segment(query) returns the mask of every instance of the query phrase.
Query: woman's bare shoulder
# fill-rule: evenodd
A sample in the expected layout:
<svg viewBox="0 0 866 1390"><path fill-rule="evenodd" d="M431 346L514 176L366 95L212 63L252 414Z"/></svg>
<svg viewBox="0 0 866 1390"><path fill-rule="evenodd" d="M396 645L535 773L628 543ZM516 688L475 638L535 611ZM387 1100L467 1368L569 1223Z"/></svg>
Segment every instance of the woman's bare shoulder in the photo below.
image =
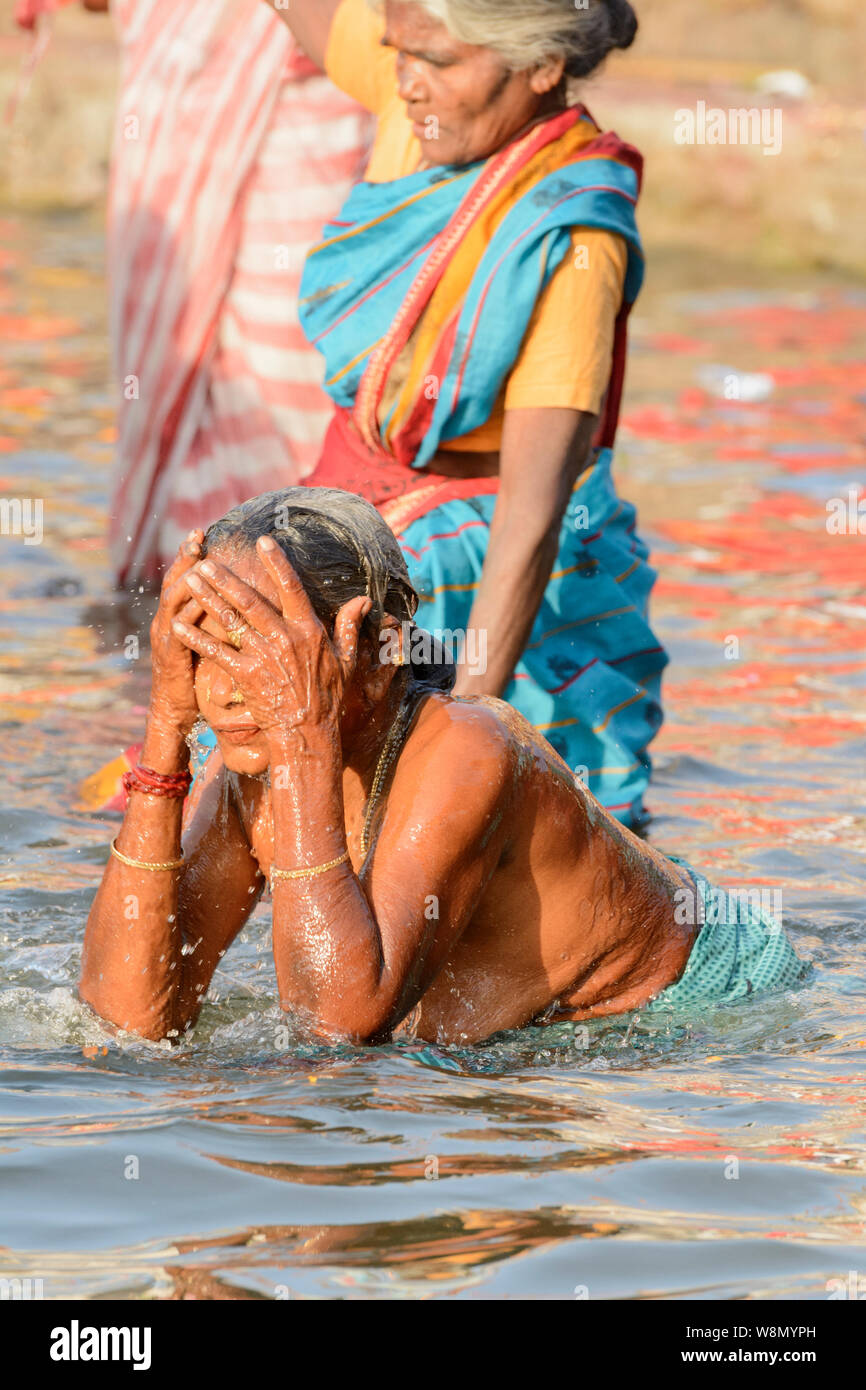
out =
<svg viewBox="0 0 866 1390"><path fill-rule="evenodd" d="M436 692L425 700L410 735L411 761L417 773L419 766L430 767L443 777L471 766L477 771L483 770L486 778L492 783L502 784L513 777L526 756L538 742L536 732L506 702L490 697L456 697Z"/></svg>
<svg viewBox="0 0 866 1390"><path fill-rule="evenodd" d="M548 762L568 771L559 755L526 718L505 700L490 696L453 697L437 694L428 701L421 715L428 721L431 732L466 746L475 744L491 753L498 749L502 754L528 756Z"/></svg>
<svg viewBox="0 0 866 1390"><path fill-rule="evenodd" d="M497 748L507 749L513 743L516 731L511 717L515 712L504 701L484 696L459 697L434 691L424 702L415 723L414 733L429 742L442 741L463 747L477 745L480 751L493 751Z"/></svg>

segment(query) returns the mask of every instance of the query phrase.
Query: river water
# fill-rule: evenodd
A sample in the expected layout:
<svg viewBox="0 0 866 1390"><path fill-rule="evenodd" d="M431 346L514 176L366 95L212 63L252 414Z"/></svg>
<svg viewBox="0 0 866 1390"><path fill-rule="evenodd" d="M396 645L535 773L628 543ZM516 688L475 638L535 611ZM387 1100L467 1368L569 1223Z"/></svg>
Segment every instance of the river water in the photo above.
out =
<svg viewBox="0 0 866 1390"><path fill-rule="evenodd" d="M785 926L816 972L799 992L673 1018L647 1015L593 1025L587 1038L568 1027L522 1032L473 1049L300 1047L287 1042L275 1004L266 910L262 909L225 961L194 1037L173 1051L108 1036L75 1000L82 929L116 823L77 809L79 782L139 736L147 687L147 656L128 658L146 629L147 605L111 596L102 536L113 436L106 356L102 245L97 222L79 216L0 224L0 496L43 503L43 538L14 534L13 513L0 538L0 751L5 778L0 818L0 1279L40 1279L44 1298L808 1298L866 1295L865 994L866 978L866 511L858 534L866 392L866 291L820 277L769 285L704 266L661 266L634 314L628 395L619 451L619 488L638 503L659 571L655 621L673 656L666 689L668 723L658 743L649 837L727 885L781 892Z"/></svg>

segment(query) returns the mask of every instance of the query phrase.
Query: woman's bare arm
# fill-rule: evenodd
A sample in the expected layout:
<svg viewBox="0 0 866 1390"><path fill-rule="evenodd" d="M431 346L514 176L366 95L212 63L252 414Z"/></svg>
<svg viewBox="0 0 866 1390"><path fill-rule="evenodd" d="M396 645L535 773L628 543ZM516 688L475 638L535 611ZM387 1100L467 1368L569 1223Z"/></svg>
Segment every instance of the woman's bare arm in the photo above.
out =
<svg viewBox="0 0 866 1390"><path fill-rule="evenodd" d="M216 964L251 912L261 880L236 808L225 783L221 759L214 753L189 802L194 814L185 842L183 867L156 870L131 866L111 855L88 919L84 941L80 995L105 1020L154 1040L183 1030L193 1021ZM151 627L152 688L141 766L168 777L185 772L189 761L188 734L198 716L191 652L173 634L172 623L179 613L194 624L204 611L192 598L184 578L201 554L203 531L191 532L164 578L158 608ZM116 847L126 858L149 864L169 864L181 859L183 800L132 788Z"/></svg>
<svg viewBox="0 0 866 1390"><path fill-rule="evenodd" d="M249 917L265 884L253 857L218 754L213 753L196 793L197 809L183 841L184 869L159 871L132 868L111 855L88 920L83 949L79 995L99 1016L116 1026L156 1041L182 1032L194 1022L216 966ZM181 802L133 790L117 845L126 856L148 862L166 862L181 857ZM160 746L152 734L144 744L143 765L164 771L170 759L160 755Z"/></svg>
<svg viewBox="0 0 866 1390"><path fill-rule="evenodd" d="M488 711L460 710L393 782L371 869L362 882L350 863L309 879L278 879L274 884L273 948L281 1006L305 1019L326 1034L368 1043L385 1039L427 989L469 923L502 854L505 831L504 800L511 779L507 746ZM273 789L275 864L326 864L345 851L342 794L342 769L338 749L327 735L310 727L301 746L295 738L274 739L273 754L289 769L285 790Z"/></svg>
<svg viewBox="0 0 866 1390"><path fill-rule="evenodd" d="M313 62L323 70L332 21L342 0L265 0L279 17L290 29L301 46Z"/></svg>
<svg viewBox="0 0 866 1390"><path fill-rule="evenodd" d="M463 708L426 721L425 751L399 763L370 872L362 883L347 858L340 712L345 692L355 673L360 626L370 607L370 598L351 599L337 614L333 641L320 623L295 572L271 537L258 542L258 555L280 595L281 610L211 557L188 580L203 607L225 632L244 625L243 649L239 651L199 628L178 620L174 629L191 650L221 666L243 692L246 709L268 740L274 834L274 954L281 1005L329 1034L370 1042L385 1036L419 997L470 920L500 857L506 832L502 801L510 779L509 745L496 720L482 707Z"/></svg>
<svg viewBox="0 0 866 1390"><path fill-rule="evenodd" d="M455 694L501 696L525 647L553 567L559 544L560 527L575 481L591 461L591 443L597 424L596 415L565 408L506 409L500 461L500 484L479 588L470 617L470 629L486 633L486 671L473 673L464 667L459 671Z"/></svg>

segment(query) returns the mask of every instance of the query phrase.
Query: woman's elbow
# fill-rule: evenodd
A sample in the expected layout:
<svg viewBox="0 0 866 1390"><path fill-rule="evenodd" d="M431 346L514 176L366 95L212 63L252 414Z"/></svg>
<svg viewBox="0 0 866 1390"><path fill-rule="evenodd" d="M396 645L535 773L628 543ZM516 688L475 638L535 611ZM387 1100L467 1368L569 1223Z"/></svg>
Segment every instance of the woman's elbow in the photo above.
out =
<svg viewBox="0 0 866 1390"><path fill-rule="evenodd" d="M130 1005L99 986L99 982L82 976L78 990L78 997L102 1023L114 1029L140 1037L145 1040L157 1043L168 1041L177 1036L172 1020L166 1016L165 1010L156 1005Z"/></svg>
<svg viewBox="0 0 866 1390"><path fill-rule="evenodd" d="M349 1008L340 1003L330 1006L320 1007L314 1018L296 1006L284 1001L280 1004L283 1012L292 1016L311 1036L329 1045L347 1044L351 1046L374 1045L389 1041L393 1025L393 1009L373 1003L368 1007L359 1006L356 1000Z"/></svg>

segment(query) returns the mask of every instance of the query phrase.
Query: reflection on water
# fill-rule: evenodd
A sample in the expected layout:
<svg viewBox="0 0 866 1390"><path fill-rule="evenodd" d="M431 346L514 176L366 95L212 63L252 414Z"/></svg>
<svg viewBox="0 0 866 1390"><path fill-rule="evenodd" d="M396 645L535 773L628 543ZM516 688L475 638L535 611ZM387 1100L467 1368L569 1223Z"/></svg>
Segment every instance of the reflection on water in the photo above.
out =
<svg viewBox="0 0 866 1390"><path fill-rule="evenodd" d="M620 486L638 501L661 574L656 619L676 658L667 685L669 722L660 742L650 838L731 885L783 887L786 925L817 971L801 991L724 1009L523 1031L468 1050L401 1044L374 1050L286 1044L274 998L267 911L262 908L225 961L194 1038L174 1051L107 1033L75 999L82 924L105 857L110 826L75 810L77 782L137 737L147 693L146 600L118 601L108 592L101 520L113 439L106 379L99 230L75 219L35 228L6 224L0 300L6 346L0 369L0 468L3 496L44 500L44 543L0 535L4 800L0 812L0 1276L42 1277L46 1298L546 1297L827 1298L827 1280L865 1269L866 1167L864 1160L864 706L866 610L862 537L828 534L826 504L863 473L854 453L866 390L866 297L832 284L694 294L657 285L641 304L620 459ZM770 396L749 404L712 395L713 362L771 376ZM124 658L127 637L140 638L141 659Z"/></svg>

